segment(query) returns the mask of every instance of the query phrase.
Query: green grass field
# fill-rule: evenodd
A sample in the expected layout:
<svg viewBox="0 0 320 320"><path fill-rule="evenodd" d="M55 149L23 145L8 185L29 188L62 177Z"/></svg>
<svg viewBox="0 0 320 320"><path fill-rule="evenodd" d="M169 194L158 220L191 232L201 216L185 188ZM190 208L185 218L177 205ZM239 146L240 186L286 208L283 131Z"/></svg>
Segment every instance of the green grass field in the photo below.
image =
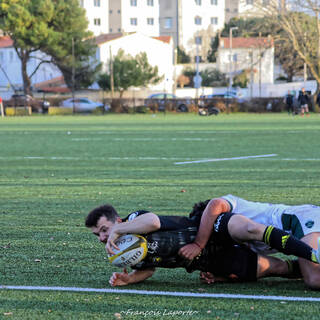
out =
<svg viewBox="0 0 320 320"><path fill-rule="evenodd" d="M107 202L115 206L122 217L135 210L146 209L159 214L186 215L195 202L231 193L249 200L293 204L313 203L319 205L320 177L320 145L319 141L320 115L314 114L307 118L290 117L285 114L236 114L202 117L194 114L152 115L69 116L61 117L40 116L0 119L0 224L0 285L81 287L86 288L109 288L108 280L112 272L117 270L107 264L103 247L84 226L84 220L89 210ZM0 319L119 319L257 319L319 319L320 302L305 302L153 296L112 293L86 293L0 290ZM157 271L153 277L141 284L133 285L125 289L210 293L253 294L320 298L320 292L307 290L302 281L272 278L261 280L257 283L204 285L199 282L197 273L189 274L182 270L162 270ZM222 159L276 154L272 157L226 160ZM183 164L175 162L196 161L205 159L220 159L215 161Z"/></svg>

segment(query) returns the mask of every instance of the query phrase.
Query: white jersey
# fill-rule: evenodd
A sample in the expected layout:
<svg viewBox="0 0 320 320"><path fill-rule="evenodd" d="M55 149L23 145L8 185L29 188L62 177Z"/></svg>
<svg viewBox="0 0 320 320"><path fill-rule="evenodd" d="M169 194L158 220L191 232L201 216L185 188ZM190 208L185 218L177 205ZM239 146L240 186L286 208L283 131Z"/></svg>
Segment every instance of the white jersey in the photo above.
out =
<svg viewBox="0 0 320 320"><path fill-rule="evenodd" d="M271 225L288 232L300 239L305 235L315 232L320 232L320 207L318 206L306 204L304 205L292 206L281 204L264 203L248 201L230 194L225 196L221 197L229 202L231 208L230 212L245 216L256 222L263 224L267 226ZM268 247L264 244L260 242L254 242L254 247L259 251L263 251L266 253Z"/></svg>
<svg viewBox="0 0 320 320"><path fill-rule="evenodd" d="M272 225L278 228L282 229L281 216L284 211L291 207L283 204L278 204L264 203L248 201L233 195L229 194L230 195L223 196L222 198L228 201L231 207L231 212L236 214L240 214L247 217L256 222L266 225Z"/></svg>

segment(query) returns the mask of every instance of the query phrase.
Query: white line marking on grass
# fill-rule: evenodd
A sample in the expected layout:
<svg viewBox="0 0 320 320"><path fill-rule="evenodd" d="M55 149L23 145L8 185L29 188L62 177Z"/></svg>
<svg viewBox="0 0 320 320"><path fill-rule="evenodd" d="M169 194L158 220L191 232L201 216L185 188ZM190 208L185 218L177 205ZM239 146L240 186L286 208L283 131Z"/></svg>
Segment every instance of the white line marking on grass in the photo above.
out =
<svg viewBox="0 0 320 320"><path fill-rule="evenodd" d="M11 157L1 157L0 155L0 160L73 160L89 161L100 160L98 161L105 160L124 160L122 161L130 160L134 161L139 160L149 161L150 160L164 160L169 161L186 160L186 158L172 157L104 157L106 158L100 157L84 157L80 158L76 157L51 157L33 156ZM190 161L193 158L189 158Z"/></svg>
<svg viewBox="0 0 320 320"><path fill-rule="evenodd" d="M318 158L307 158L303 159L293 158L285 158L280 160L287 161L319 161L320 159Z"/></svg>
<svg viewBox="0 0 320 320"><path fill-rule="evenodd" d="M320 302L320 298L306 297L282 296L255 295L231 294L200 293L184 292L155 291L142 290L122 289L108 289L90 288L68 287L57 287L35 286L10 286L0 285L0 290L20 290L43 291L59 291L82 292L112 293L121 294L129 294L150 295L154 295L182 297L194 297L199 298L203 297L208 298L216 298L239 299L268 300L289 301L301 301Z"/></svg>
<svg viewBox="0 0 320 320"><path fill-rule="evenodd" d="M191 161L179 162L173 163L177 165L180 164L184 164L197 163L214 162L223 161L234 160L238 160L255 158L272 157L277 156L277 154L268 154L266 155L245 156L239 157L226 158L208 159L199 160L195 161Z"/></svg>
<svg viewBox="0 0 320 320"><path fill-rule="evenodd" d="M101 138L72 138L71 141L103 141L101 140L108 141L213 141L217 140L213 138L167 138L169 139L161 138L108 138L108 140L105 140Z"/></svg>

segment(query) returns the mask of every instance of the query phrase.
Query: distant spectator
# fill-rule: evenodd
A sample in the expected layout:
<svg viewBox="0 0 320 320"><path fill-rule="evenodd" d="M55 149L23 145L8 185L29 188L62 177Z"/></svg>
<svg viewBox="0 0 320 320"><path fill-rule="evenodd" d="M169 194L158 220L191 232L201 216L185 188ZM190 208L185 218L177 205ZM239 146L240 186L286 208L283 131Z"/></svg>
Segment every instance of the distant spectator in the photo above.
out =
<svg viewBox="0 0 320 320"><path fill-rule="evenodd" d="M308 116L309 114L309 109L308 107L309 97L306 91L305 92L305 88L302 88L300 93L299 94L298 100L300 104L301 113L301 117L302 115L303 117L305 112Z"/></svg>
<svg viewBox="0 0 320 320"><path fill-rule="evenodd" d="M317 96L316 102L320 108L320 91Z"/></svg>
<svg viewBox="0 0 320 320"><path fill-rule="evenodd" d="M286 105L286 108L289 116L290 114L294 115L294 97L291 91L289 89L288 92L286 96L285 97L284 101Z"/></svg>

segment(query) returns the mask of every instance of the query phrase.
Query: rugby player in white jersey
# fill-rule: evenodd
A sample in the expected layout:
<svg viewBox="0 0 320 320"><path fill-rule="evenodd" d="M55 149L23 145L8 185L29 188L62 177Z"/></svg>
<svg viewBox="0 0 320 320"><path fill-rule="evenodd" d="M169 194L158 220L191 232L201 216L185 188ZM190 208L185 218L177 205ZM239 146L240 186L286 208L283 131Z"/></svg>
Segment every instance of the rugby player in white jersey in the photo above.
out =
<svg viewBox="0 0 320 320"><path fill-rule="evenodd" d="M263 203L248 201L233 195L228 195L208 200L202 215L198 233L194 242L185 246L180 249L179 254L186 258L191 260L198 255L206 244L212 232L217 232L221 234L229 233L232 239L241 242L250 234L257 234L256 225L233 219L236 216L243 216L261 225L265 226L261 240L266 244L283 252L289 254L287 251L296 250L302 254L290 253L300 256L299 263L301 271L305 284L312 289L320 289L319 240L320 242L320 207L308 204L293 206L282 204ZM251 247L255 248L257 252L262 253L270 252L269 247L260 243L253 243ZM314 249L308 252L307 246L304 248L301 242L296 242L297 239ZM231 213L224 219L218 220L222 213ZM222 221L224 221L224 225L220 226Z"/></svg>

